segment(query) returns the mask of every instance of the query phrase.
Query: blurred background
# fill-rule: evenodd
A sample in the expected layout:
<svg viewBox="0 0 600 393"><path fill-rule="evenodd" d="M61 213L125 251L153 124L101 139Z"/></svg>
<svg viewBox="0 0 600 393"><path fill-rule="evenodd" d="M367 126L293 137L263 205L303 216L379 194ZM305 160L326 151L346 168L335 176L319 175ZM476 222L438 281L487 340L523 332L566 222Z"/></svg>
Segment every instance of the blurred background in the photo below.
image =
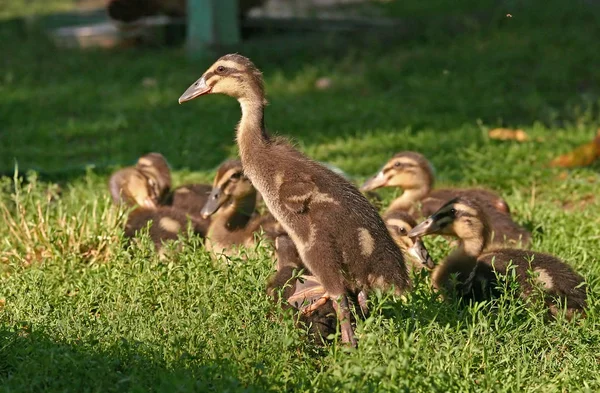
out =
<svg viewBox="0 0 600 393"><path fill-rule="evenodd" d="M533 140L543 140L545 151L561 153L592 138L598 125L600 65L600 2L589 0L560 1L556 0L287 0L193 1L198 7L194 9L181 0L4 0L0 6L0 174L11 175L17 163L20 171L35 170L53 180L80 176L88 167L105 174L116 167L132 164L139 156L150 151L163 152L174 168L206 172L235 152L233 129L239 117L239 105L225 96L178 106L177 97L220 55L235 51L250 57L265 74L268 96L267 125L272 131L293 137L310 156L333 163L353 174L366 176L396 151L418 149L440 166L453 162L445 176L460 179L469 156L456 158L452 151L471 146L471 159L481 144L489 143L488 130L497 127L524 128ZM498 155L536 155L535 143L514 150L498 147ZM539 159L552 159L549 152Z"/></svg>

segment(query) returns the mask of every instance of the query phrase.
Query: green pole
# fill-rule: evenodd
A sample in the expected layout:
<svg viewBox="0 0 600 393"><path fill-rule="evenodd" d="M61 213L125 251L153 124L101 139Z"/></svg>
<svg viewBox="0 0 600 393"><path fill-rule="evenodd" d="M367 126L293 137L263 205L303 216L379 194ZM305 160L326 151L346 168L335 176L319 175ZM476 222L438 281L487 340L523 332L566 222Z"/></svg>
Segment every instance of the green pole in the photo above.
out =
<svg viewBox="0 0 600 393"><path fill-rule="evenodd" d="M240 34L238 4L238 0L188 0L187 23L187 49L190 56L194 57L198 57L204 54L210 54L211 50L224 45L231 45L239 43L240 39Z"/></svg>

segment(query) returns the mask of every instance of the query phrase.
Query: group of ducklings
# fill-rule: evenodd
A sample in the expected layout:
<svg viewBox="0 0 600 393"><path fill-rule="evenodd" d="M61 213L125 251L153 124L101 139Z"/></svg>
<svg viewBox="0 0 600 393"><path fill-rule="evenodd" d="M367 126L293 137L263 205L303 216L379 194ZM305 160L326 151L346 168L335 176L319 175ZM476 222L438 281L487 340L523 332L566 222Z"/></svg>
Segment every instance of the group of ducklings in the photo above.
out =
<svg viewBox="0 0 600 393"><path fill-rule="evenodd" d="M506 200L486 189L433 189L434 175L428 160L417 152L403 152L394 156L379 173L361 187L364 193L386 186L401 187L404 193L389 206L383 217L354 184L337 172L305 156L283 138L270 136L265 126L265 95L262 74L250 59L238 54L229 54L218 59L179 98L180 104L204 95L220 93L236 98L243 114L235 132L241 160L225 162L219 169L212 185L187 185L171 190L165 158L155 153L142 157L134 167L120 170L110 179L110 190L116 202L134 202L139 207L130 214L126 230L129 235L152 221L150 233L158 249L162 240L176 235L189 222L194 232L206 238L207 248L215 254L226 252L234 245L250 245L257 229L261 228L275 240L276 272L267 285L268 292L297 310L300 320L308 323L312 332L325 337L339 327L342 343L357 346L349 300L356 302L363 316L368 314L368 294L374 290L390 290L400 296L412 288L409 270L432 269L431 284L446 297L453 294L467 300L487 299L497 293L497 277L511 273L517 280L522 298L532 300L539 295L553 316L563 311L569 319L577 313L585 315L586 291L584 279L557 257L527 249L532 235L513 221ZM457 248L436 267L420 239L429 234L439 234L457 238ZM256 209L258 195L270 213L261 216ZM428 217L418 225L415 220Z"/></svg>
<svg viewBox="0 0 600 393"><path fill-rule="evenodd" d="M405 257L410 271L431 270L431 286L446 296L451 294L466 300L481 301L498 295L498 276L507 275L513 265L523 298L542 294L551 314L556 315L564 306L568 319L576 312L583 312L586 298L584 280L566 264L554 256L511 246L529 246L531 234L512 220L507 202L499 195L489 190L479 188L463 189L454 188L433 189L434 177L431 165L425 157L415 152L401 152L392 157L375 176L367 180L359 189L366 193L382 187L399 187L404 192L392 202L382 216L389 233ZM321 282L305 267L294 243L270 213L259 214L260 195L246 176L240 160L227 160L218 167L213 184L186 184L171 190L171 175L167 161L160 153L149 153L139 158L135 166L118 170L109 179L109 189L115 203L136 207L129 214L125 229L125 237L132 237L146 226L157 250L161 250L164 242L185 234L189 224L193 233L205 239L206 248L213 256L230 255L239 246L252 246L261 233L274 242L276 258L275 273L268 283L268 293L286 306L298 310L298 320L308 327L310 333L320 341L336 331L336 314L331 300ZM441 264L435 265L420 237L431 234L449 235L458 239L458 246ZM359 304L363 301L357 292L354 297ZM418 225L416 219L428 217Z"/></svg>

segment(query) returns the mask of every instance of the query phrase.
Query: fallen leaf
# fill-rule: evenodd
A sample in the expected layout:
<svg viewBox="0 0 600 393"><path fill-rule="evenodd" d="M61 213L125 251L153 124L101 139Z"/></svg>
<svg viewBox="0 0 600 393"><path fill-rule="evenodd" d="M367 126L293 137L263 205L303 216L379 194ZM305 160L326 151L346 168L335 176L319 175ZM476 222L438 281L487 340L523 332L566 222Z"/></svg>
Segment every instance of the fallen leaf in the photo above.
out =
<svg viewBox="0 0 600 393"><path fill-rule="evenodd" d="M315 87L320 90L324 90L329 89L332 85L332 81L330 78L324 77L320 77L322 78L317 79L315 83Z"/></svg>
<svg viewBox="0 0 600 393"><path fill-rule="evenodd" d="M529 138L526 132L520 129L515 130L511 129L503 128L497 128L489 131L488 134L489 138L499 140L515 140L521 142L527 141Z"/></svg>
<svg viewBox="0 0 600 393"><path fill-rule="evenodd" d="M591 164L600 157L600 128L595 138L590 142L579 146L570 152L556 158L550 162L550 166L555 167L571 168L573 167L586 166Z"/></svg>

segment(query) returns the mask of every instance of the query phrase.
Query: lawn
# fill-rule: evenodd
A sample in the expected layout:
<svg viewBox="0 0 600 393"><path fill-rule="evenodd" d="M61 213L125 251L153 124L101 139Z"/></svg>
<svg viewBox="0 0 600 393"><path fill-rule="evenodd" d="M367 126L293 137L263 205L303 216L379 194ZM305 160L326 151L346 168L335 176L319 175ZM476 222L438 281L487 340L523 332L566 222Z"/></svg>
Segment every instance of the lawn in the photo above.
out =
<svg viewBox="0 0 600 393"><path fill-rule="evenodd" d="M227 49L248 55L264 72L269 102L265 120L270 131L292 138L307 155L338 166L361 182L397 151L416 150L432 159L440 185L487 186L504 194L517 221L534 232L533 249L557 254L586 277L591 289L587 319L544 321L543 309L529 308L510 293L491 303L464 308L435 298L425 278L416 278L414 291L403 302L383 295L374 299L373 316L358 325L359 349L350 351L335 343L319 349L308 342L304 332L293 327L292 317L265 295L265 283L274 266L269 245L263 244L246 260L234 257L230 265L214 264L197 239L182 240L184 248L163 262L153 253L149 238L127 247L122 239L123 212L110 205L106 183L111 170L134 163L137 157L152 150L165 154L174 170L175 183L210 181L219 162L236 154L233 129L239 118L239 105L231 98L214 96L178 106L177 98L217 57L188 61L183 48L148 48L113 50L58 50L41 34L0 18L0 175L0 266L0 392L243 391L567 392L600 390L600 234L599 165L567 171L547 167L549 160L592 138L600 124L600 6L592 2L537 1L459 1L454 8L439 0L423 3L413 0L381 5L383 11L406 19L412 28L400 34L393 32L254 35L238 47ZM489 140L487 130L500 126L524 129L530 136L528 143ZM440 260L448 250L443 239L426 240L434 259ZM0 16L18 16L32 11L14 6ZM332 81L329 89L316 89L315 82L324 76ZM388 203L397 191L382 192Z"/></svg>

